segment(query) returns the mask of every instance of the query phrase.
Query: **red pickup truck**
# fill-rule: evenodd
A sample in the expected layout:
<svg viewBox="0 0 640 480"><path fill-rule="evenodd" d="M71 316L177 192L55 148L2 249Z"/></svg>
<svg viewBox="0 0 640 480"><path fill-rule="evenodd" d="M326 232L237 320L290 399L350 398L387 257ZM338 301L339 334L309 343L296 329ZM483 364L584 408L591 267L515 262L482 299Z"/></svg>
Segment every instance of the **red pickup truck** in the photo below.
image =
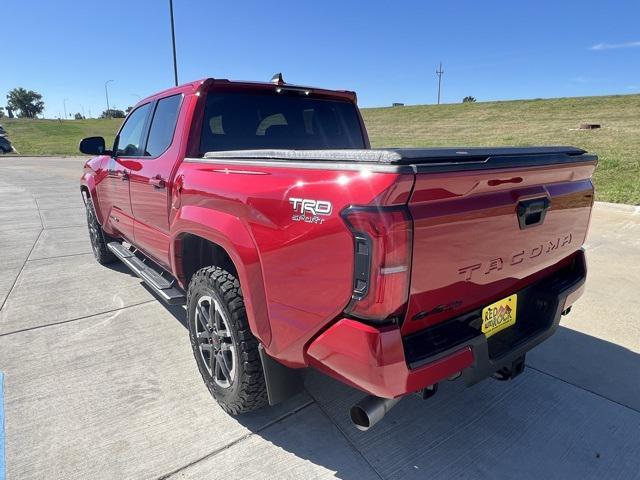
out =
<svg viewBox="0 0 640 480"><path fill-rule="evenodd" d="M301 388L300 369L310 366L369 394L350 411L357 428L368 429L403 396L414 392L426 398L434 394L440 381L461 377L469 385L491 376L506 381L523 371L525 353L551 335L582 291L586 274L584 244L594 199L592 176L598 157L572 147L389 149L372 149L353 92L293 86L276 76L270 84L208 79L169 89L141 101L127 116L110 151L100 136L81 140L80 151L95 156L86 163L81 181L93 251L100 264L120 260L133 270L159 298L171 304L186 304L188 325L195 359L207 387L226 412L237 414L280 401Z"/></svg>

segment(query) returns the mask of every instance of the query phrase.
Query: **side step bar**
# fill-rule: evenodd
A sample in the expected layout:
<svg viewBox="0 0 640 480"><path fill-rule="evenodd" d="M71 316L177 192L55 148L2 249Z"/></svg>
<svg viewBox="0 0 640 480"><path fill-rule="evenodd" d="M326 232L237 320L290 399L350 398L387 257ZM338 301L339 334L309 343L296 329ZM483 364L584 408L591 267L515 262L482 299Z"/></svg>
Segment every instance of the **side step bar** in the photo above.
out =
<svg viewBox="0 0 640 480"><path fill-rule="evenodd" d="M110 242L107 246L115 256L119 259L134 273L140 278L166 303L172 305L179 305L184 304L186 300L184 291L176 285L175 279L162 276L158 271L140 259L130 250L126 248L119 242Z"/></svg>

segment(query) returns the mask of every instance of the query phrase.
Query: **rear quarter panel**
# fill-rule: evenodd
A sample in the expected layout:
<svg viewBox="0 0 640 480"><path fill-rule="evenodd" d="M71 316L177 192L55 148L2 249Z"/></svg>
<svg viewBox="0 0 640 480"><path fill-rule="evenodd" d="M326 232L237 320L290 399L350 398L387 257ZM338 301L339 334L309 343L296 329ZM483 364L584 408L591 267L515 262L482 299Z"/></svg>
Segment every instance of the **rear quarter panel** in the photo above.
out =
<svg viewBox="0 0 640 480"><path fill-rule="evenodd" d="M252 242L264 288L264 297L249 298L254 319L265 312L270 325L271 341L266 346L269 353L288 365L304 365L303 347L316 333L342 312L351 298L353 275L353 238L339 214L342 209L352 204L367 204L389 198L381 193L391 190L398 178L398 174L353 171L301 169L263 166L247 166L192 160L183 161L178 174L182 181L181 210L197 207L215 217L222 213L242 225ZM329 201L332 206L330 215L319 215L315 221L301 221L293 208L292 198ZM225 232L230 222L220 222L210 227L229 240L229 248L238 251L247 250L237 233ZM238 269L252 268L242 259ZM246 282L253 282L249 273Z"/></svg>

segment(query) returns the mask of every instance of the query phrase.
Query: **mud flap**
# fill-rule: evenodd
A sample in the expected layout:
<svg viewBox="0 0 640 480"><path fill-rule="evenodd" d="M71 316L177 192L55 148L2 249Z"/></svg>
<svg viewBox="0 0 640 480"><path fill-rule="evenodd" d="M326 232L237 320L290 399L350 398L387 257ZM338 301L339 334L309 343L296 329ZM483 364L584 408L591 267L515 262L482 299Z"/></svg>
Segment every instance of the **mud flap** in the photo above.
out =
<svg viewBox="0 0 640 480"><path fill-rule="evenodd" d="M287 367L278 362L267 354L261 343L258 348L263 369L267 391L269 405L273 406L286 400L302 392L304 388L301 370Z"/></svg>

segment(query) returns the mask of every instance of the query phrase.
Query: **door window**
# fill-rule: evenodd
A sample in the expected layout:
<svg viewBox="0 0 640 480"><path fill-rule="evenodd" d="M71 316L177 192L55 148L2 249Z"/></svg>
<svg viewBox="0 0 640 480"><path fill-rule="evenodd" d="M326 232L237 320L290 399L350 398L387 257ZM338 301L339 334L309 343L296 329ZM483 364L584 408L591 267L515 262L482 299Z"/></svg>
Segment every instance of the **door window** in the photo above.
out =
<svg viewBox="0 0 640 480"><path fill-rule="evenodd" d="M157 157L166 151L171 145L182 99L182 94L165 98L158 101L153 118L145 152L145 156Z"/></svg>
<svg viewBox="0 0 640 480"><path fill-rule="evenodd" d="M129 115L120 131L118 138L118 142L116 156L130 157L143 155L142 143L144 134L144 129L151 104L145 104L135 110Z"/></svg>

